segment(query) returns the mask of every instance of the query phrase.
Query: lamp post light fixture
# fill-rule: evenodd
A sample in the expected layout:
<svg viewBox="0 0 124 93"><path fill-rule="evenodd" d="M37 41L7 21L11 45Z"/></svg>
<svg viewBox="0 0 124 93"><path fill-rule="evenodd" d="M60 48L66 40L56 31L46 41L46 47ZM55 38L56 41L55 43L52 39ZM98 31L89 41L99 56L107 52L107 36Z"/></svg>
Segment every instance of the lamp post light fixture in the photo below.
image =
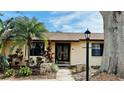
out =
<svg viewBox="0 0 124 93"><path fill-rule="evenodd" d="M89 81L89 44L91 32L87 29L84 33L85 34L86 44L86 81Z"/></svg>

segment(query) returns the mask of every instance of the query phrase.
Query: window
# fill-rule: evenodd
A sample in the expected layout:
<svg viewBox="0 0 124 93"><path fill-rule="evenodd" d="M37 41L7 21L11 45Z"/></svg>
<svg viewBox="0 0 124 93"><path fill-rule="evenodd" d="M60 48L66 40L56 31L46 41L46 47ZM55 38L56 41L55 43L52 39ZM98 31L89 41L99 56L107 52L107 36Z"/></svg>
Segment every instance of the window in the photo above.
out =
<svg viewBox="0 0 124 93"><path fill-rule="evenodd" d="M102 56L103 54L103 44L99 43L92 43L92 56Z"/></svg>
<svg viewBox="0 0 124 93"><path fill-rule="evenodd" d="M44 43L42 42L34 41L36 42L32 42L30 52L30 56L42 56L44 53Z"/></svg>

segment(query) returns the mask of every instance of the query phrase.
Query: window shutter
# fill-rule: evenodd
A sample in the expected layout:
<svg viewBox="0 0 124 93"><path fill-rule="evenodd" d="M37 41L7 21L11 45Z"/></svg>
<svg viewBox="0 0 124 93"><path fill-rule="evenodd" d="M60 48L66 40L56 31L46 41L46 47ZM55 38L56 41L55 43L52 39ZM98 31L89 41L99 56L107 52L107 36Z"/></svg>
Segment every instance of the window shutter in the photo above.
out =
<svg viewBox="0 0 124 93"><path fill-rule="evenodd" d="M103 48L104 48L103 44L100 44L100 51L101 57L103 54Z"/></svg>

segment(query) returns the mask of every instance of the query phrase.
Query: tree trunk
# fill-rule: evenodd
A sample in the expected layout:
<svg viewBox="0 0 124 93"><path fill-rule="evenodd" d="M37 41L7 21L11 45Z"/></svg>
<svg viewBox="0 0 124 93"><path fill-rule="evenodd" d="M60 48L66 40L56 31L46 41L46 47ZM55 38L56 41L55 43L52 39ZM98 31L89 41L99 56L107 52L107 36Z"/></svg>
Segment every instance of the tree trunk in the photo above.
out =
<svg viewBox="0 0 124 93"><path fill-rule="evenodd" d="M3 56L7 56L6 53L7 48L6 47L6 42L3 46L5 47L2 47L1 53Z"/></svg>
<svg viewBox="0 0 124 93"><path fill-rule="evenodd" d="M28 45L28 60L30 57L30 45Z"/></svg>
<svg viewBox="0 0 124 93"><path fill-rule="evenodd" d="M101 13L103 17L104 27L104 54L101 66L101 71L106 71L108 73L112 73L117 74L123 77L124 77L124 47L123 49L124 43L124 12L114 11L115 12L109 11L110 12L105 11Z"/></svg>

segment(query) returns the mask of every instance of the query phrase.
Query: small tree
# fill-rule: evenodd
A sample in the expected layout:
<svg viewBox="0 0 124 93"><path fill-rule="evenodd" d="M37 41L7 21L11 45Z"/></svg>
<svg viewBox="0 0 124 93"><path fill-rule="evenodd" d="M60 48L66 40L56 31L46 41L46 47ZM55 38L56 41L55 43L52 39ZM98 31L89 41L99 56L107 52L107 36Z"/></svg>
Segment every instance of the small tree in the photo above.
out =
<svg viewBox="0 0 124 93"><path fill-rule="evenodd" d="M51 42L50 40L48 43L47 50L45 52L44 57L46 58L46 62L53 62L53 57L54 53L52 53Z"/></svg>
<svg viewBox="0 0 124 93"><path fill-rule="evenodd" d="M10 18L10 19L3 21L0 19L0 46L1 54L5 56L6 52L5 54L6 47L8 46L8 41L11 41L13 38L13 34L14 36L13 30L11 28L10 24L13 19L14 18Z"/></svg>
<svg viewBox="0 0 124 93"><path fill-rule="evenodd" d="M47 41L47 39L43 33L48 31L42 22L39 22L35 17L31 18L25 17L27 16L23 16L21 17L15 17L13 21L11 23L12 28L16 35L14 41L15 39L16 44L14 45L17 46L21 47L25 46L25 49L29 48L28 49L28 53L27 54L29 60L30 57L30 50L33 36L34 37L35 37L39 39L44 41L46 45ZM25 50L25 51L26 54L26 50Z"/></svg>

